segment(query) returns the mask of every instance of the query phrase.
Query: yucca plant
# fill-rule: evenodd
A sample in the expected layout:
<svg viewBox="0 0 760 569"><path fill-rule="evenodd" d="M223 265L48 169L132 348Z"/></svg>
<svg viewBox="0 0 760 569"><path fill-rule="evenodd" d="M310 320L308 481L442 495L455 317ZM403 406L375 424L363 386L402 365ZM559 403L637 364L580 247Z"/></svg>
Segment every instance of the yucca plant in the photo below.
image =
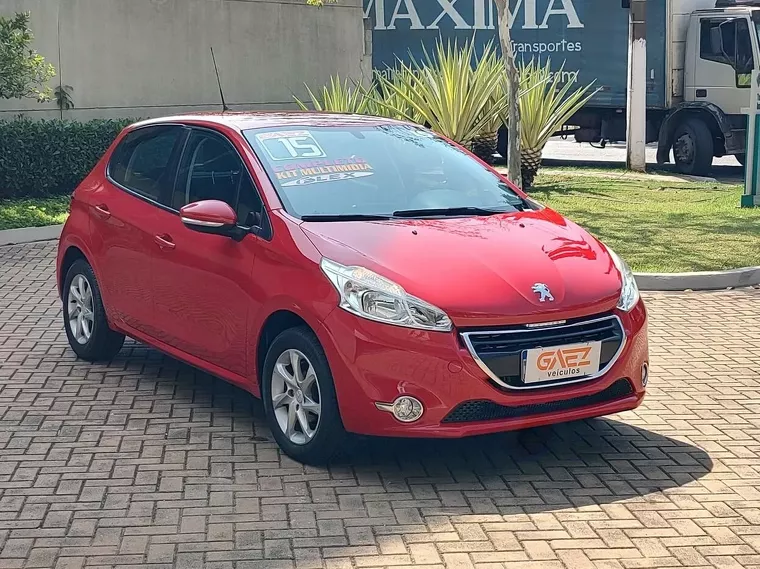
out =
<svg viewBox="0 0 760 569"><path fill-rule="evenodd" d="M491 163L498 149L498 129L506 123L508 84L506 72L503 62L496 52L490 50L481 59L479 63L497 68L501 77L498 85L492 94L483 111L485 121L482 131L473 138L471 145L472 152L485 161Z"/></svg>
<svg viewBox="0 0 760 569"><path fill-rule="evenodd" d="M379 102L388 112L395 113L401 118L427 125L433 130L465 146L470 145L475 138L482 133L494 114L500 114L506 106L506 94L499 90L502 79L502 68L493 62L498 61L491 43L487 45L480 57L476 57L474 41L468 41L460 48L456 41L443 44L439 39L433 57L424 49L424 58L420 63L413 58L411 64L399 62L401 70L392 81L378 74L377 78L381 90L396 97L395 102L387 96Z"/></svg>
<svg viewBox="0 0 760 569"><path fill-rule="evenodd" d="M316 94L309 86L305 85L313 109L317 111L359 114L367 114L370 102L365 88L357 82L342 79L337 75L330 77L330 82ZM295 103L303 110L310 110L309 105L294 95Z"/></svg>
<svg viewBox="0 0 760 569"><path fill-rule="evenodd" d="M598 90L591 91L593 83L571 91L577 79L577 75L570 75L571 79L560 86L564 67L552 75L549 59L544 65L532 60L519 65L521 94L519 101L521 120L521 171L523 188L527 189L531 187L541 164L543 150L547 142L560 127L595 95Z"/></svg>
<svg viewBox="0 0 760 569"><path fill-rule="evenodd" d="M367 104L367 114L401 120L407 120L419 124L424 124L424 120L416 109L408 103L410 96L409 87L412 82L404 74L413 72L409 67L403 67L395 70L391 75L392 79L383 81L383 75L376 71L372 89L366 90ZM388 87L389 83L395 86L392 89Z"/></svg>

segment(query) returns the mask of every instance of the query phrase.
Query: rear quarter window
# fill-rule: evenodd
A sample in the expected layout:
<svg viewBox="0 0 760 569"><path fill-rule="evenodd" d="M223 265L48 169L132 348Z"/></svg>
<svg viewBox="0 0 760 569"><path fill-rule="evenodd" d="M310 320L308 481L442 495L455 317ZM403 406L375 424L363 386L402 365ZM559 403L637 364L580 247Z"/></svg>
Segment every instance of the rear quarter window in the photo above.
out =
<svg viewBox="0 0 760 569"><path fill-rule="evenodd" d="M140 129L127 134L115 150L109 163L108 172L113 181L126 188L160 203L165 191L171 189L172 181L172 160L184 131L181 126L159 126Z"/></svg>

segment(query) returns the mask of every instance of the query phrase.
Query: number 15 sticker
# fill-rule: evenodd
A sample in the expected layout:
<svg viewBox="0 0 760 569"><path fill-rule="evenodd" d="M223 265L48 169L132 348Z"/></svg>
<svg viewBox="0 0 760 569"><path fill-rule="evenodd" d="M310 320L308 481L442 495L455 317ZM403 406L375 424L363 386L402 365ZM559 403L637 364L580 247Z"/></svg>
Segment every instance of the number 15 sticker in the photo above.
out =
<svg viewBox="0 0 760 569"><path fill-rule="evenodd" d="M275 132L261 133L256 135L258 140L272 160L277 161L310 158L323 158L327 155L308 131L288 131L286 132Z"/></svg>

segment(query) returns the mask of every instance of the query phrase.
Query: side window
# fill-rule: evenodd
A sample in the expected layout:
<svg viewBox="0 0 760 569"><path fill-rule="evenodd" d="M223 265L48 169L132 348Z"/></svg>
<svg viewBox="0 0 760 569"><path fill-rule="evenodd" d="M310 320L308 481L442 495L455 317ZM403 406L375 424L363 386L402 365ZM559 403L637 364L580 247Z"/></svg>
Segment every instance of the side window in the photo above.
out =
<svg viewBox="0 0 760 569"><path fill-rule="evenodd" d="M729 24L733 21L721 18L705 19L701 20L700 37L700 57L703 59L720 63L731 64L727 55L723 51L724 46L729 48L731 54L735 52L735 39L734 35L735 27Z"/></svg>
<svg viewBox="0 0 760 569"><path fill-rule="evenodd" d="M746 19L706 18L701 21L700 30L700 57L705 60L713 61L731 66L736 71L736 87L749 87L751 72L754 66L753 50L749 27Z"/></svg>
<svg viewBox="0 0 760 569"><path fill-rule="evenodd" d="M214 199L226 202L236 211L239 224L248 227L260 224L263 211L263 204L239 155L230 142L222 136L206 131L194 130L191 134L181 160L171 206L177 210L187 204L202 200Z"/></svg>
<svg viewBox="0 0 760 569"><path fill-rule="evenodd" d="M172 180L171 160L184 131L183 127L173 126L156 126L137 130L127 135L115 150L109 165L109 175L117 183L146 197L160 202L164 191L170 189Z"/></svg>

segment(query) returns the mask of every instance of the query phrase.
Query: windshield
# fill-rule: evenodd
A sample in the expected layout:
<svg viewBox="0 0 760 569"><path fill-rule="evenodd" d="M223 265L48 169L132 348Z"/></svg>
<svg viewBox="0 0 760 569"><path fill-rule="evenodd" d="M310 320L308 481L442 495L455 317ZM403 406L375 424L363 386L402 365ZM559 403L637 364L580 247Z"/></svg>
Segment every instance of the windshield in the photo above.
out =
<svg viewBox="0 0 760 569"><path fill-rule="evenodd" d="M410 210L449 210L468 208L461 215L516 211L526 206L518 195L497 176L457 148L425 129L409 125L386 124L369 126L305 127L248 130L243 133L262 161L287 211L298 217L392 216L397 213L410 215Z"/></svg>

